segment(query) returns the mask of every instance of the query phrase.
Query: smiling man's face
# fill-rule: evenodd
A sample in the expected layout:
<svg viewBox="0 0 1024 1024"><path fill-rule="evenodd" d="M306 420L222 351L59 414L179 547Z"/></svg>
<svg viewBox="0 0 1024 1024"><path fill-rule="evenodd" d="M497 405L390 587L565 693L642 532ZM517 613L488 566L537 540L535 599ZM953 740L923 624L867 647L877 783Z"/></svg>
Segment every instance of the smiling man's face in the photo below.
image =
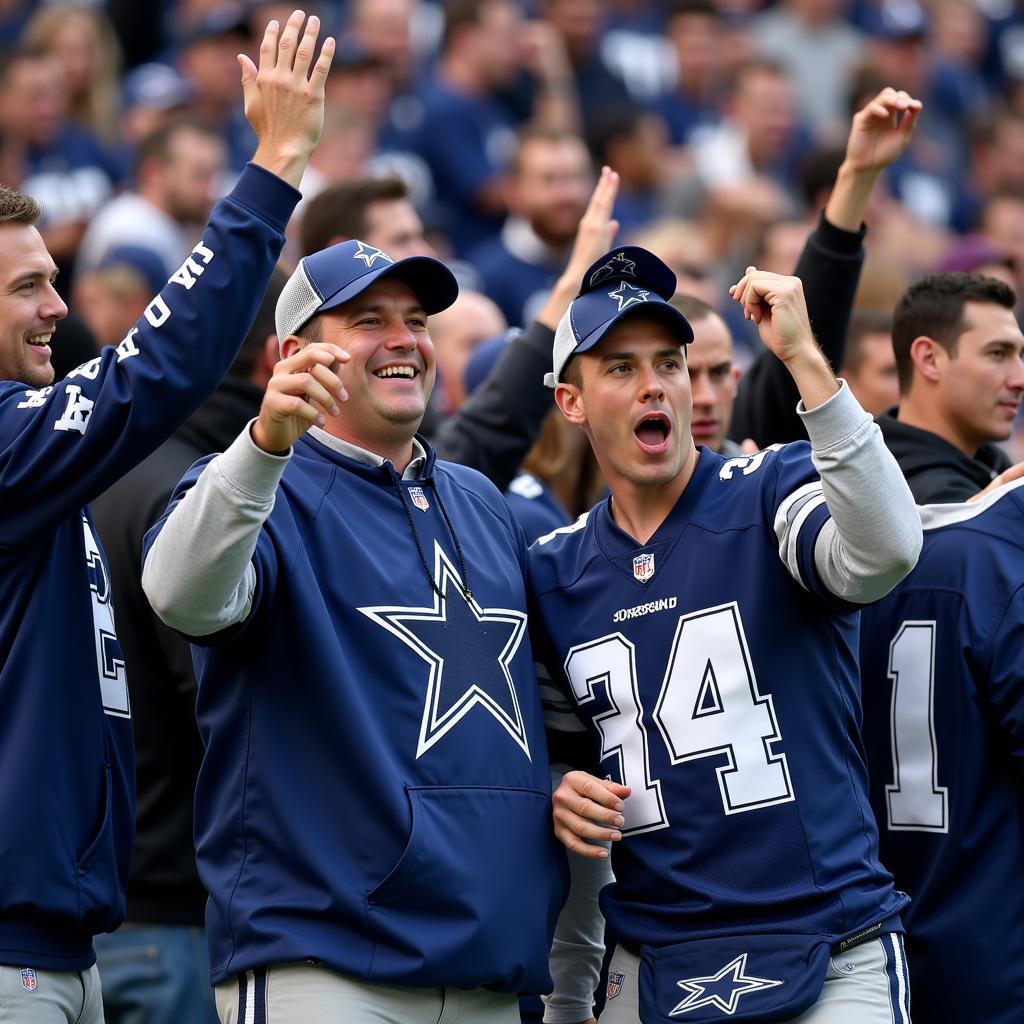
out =
<svg viewBox="0 0 1024 1024"><path fill-rule="evenodd" d="M67 315L67 307L54 288L56 268L37 229L33 226L21 223L0 224L0 379L20 381L37 388L52 384L54 376L49 342L58 320Z"/></svg>

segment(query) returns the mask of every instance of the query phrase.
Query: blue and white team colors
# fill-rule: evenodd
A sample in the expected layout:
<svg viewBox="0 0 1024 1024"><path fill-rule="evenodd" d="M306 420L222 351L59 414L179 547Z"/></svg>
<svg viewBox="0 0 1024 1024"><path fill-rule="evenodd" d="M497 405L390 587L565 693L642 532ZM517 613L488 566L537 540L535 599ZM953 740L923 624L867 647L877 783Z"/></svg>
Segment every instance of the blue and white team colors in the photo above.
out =
<svg viewBox="0 0 1024 1024"><path fill-rule="evenodd" d="M240 624L193 642L199 682L198 717L206 749L196 800L198 865L211 898L207 916L213 982L268 965L315 959L356 980L418 988L441 987L536 993L551 990L547 953L562 898L564 863L552 831L549 765L526 616L526 546L498 491L477 472L427 457L417 478L400 478L390 462L371 467L306 434L296 443L252 558L257 583L250 613ZM171 509L195 483L205 463L189 471L172 498ZM150 546L166 517L146 538Z"/></svg>
<svg viewBox="0 0 1024 1024"><path fill-rule="evenodd" d="M284 227L300 194L260 167L249 166L229 197L217 204L203 238L125 338L51 387L32 389L11 380L0 384L0 779L0 963L79 971L93 965L92 935L116 928L123 918L134 818L134 764L130 698L118 640L107 568L86 504L151 452L185 421L222 379L246 333L282 245Z"/></svg>
<svg viewBox="0 0 1024 1024"><path fill-rule="evenodd" d="M908 955L914 984L914 1016L918 1024L958 1021L1017 1024L1024 1019L1024 807L1021 784L1024 748L1024 491L1017 482L976 504L926 506L922 511L925 544L917 568L890 596L864 613L861 652L865 719L863 733L869 760L872 801L880 828L882 857L913 901L906 914Z"/></svg>
<svg viewBox="0 0 1024 1024"><path fill-rule="evenodd" d="M801 983L812 1003L825 977L829 948L845 939L899 929L898 914L907 902L876 857L877 834L867 797L866 769L856 733L860 712L857 669L858 613L824 589L814 562L815 539L830 516L806 441L731 460L701 448L693 476L661 527L643 547L615 525L606 500L573 525L541 539L530 548L531 588L546 636L537 647L560 691L548 707L548 726L578 748L580 719L600 762L594 773L630 786L621 841L612 847L616 880L600 896L612 940L644 955L652 973L660 1021L736 1013L735 1019L788 1019L761 1013L786 1002ZM666 948L698 939L680 960ZM777 970L789 958L789 975Z"/></svg>

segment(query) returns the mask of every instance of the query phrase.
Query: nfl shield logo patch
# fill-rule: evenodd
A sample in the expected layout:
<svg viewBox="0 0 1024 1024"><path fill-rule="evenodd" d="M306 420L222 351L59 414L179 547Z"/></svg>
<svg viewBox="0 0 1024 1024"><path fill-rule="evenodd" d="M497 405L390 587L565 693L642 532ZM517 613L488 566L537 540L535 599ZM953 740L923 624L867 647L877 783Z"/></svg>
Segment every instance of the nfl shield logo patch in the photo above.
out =
<svg viewBox="0 0 1024 1024"><path fill-rule="evenodd" d="M644 583L651 579L655 572L654 553L644 553L635 557L633 561L633 572L635 579L639 582Z"/></svg>
<svg viewBox="0 0 1024 1024"><path fill-rule="evenodd" d="M610 971L608 975L607 994L607 999L613 999L619 995L624 981L624 972Z"/></svg>
<svg viewBox="0 0 1024 1024"><path fill-rule="evenodd" d="M21 982L24 989L28 991L34 991L37 987L37 979L36 970L29 968L25 968L21 970Z"/></svg>
<svg viewBox="0 0 1024 1024"><path fill-rule="evenodd" d="M409 493L414 506L424 512L429 509L429 502L422 488L420 487L411 487Z"/></svg>

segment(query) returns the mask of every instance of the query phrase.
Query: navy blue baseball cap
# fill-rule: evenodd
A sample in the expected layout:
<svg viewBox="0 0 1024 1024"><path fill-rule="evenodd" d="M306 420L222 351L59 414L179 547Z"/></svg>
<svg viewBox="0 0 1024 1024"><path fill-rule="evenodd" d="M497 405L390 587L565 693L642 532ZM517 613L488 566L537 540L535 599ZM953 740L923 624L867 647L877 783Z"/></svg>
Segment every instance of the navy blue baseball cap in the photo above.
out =
<svg viewBox="0 0 1024 1024"><path fill-rule="evenodd" d="M585 273L581 290L558 325L553 346L553 371L545 375L545 384L553 389L561 380L561 375L569 359L596 346L609 329L625 316L641 310L646 314L662 317L683 345L693 340L692 328L684 315L669 302L676 289L676 275L664 262L648 250L635 246L624 246L610 251L595 262Z"/></svg>
<svg viewBox="0 0 1024 1024"><path fill-rule="evenodd" d="M315 315L336 308L356 297L381 278L388 277L400 280L411 288L428 314L437 313L453 304L458 296L458 284L452 272L440 261L431 257L415 256L396 261L381 250L355 239L336 244L302 259L285 285L276 306L275 319L278 337L282 339L295 333Z"/></svg>

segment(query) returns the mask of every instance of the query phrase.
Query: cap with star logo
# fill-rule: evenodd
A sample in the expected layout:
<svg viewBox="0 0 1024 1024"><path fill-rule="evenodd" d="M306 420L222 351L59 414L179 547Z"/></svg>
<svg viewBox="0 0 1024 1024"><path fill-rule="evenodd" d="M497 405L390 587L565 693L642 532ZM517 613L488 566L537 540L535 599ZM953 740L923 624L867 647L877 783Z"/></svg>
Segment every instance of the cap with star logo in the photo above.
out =
<svg viewBox="0 0 1024 1024"><path fill-rule="evenodd" d="M401 281L410 287L428 314L440 312L454 303L458 295L458 284L452 272L439 260L425 256L414 256L395 261L383 251L359 240L352 239L329 247L301 259L283 289L275 308L275 323L279 339L296 333L315 315L335 308L353 299L379 280L385 277Z"/></svg>
<svg viewBox="0 0 1024 1024"><path fill-rule="evenodd" d="M593 348L613 325L625 316L639 310L662 319L683 345L692 341L693 331L684 315L669 302L675 292L676 275L664 262L648 250L635 246L624 246L612 250L597 260L585 273L581 289L557 327L553 348L553 371L545 375L545 385L553 388L560 382L565 365L572 356Z"/></svg>

